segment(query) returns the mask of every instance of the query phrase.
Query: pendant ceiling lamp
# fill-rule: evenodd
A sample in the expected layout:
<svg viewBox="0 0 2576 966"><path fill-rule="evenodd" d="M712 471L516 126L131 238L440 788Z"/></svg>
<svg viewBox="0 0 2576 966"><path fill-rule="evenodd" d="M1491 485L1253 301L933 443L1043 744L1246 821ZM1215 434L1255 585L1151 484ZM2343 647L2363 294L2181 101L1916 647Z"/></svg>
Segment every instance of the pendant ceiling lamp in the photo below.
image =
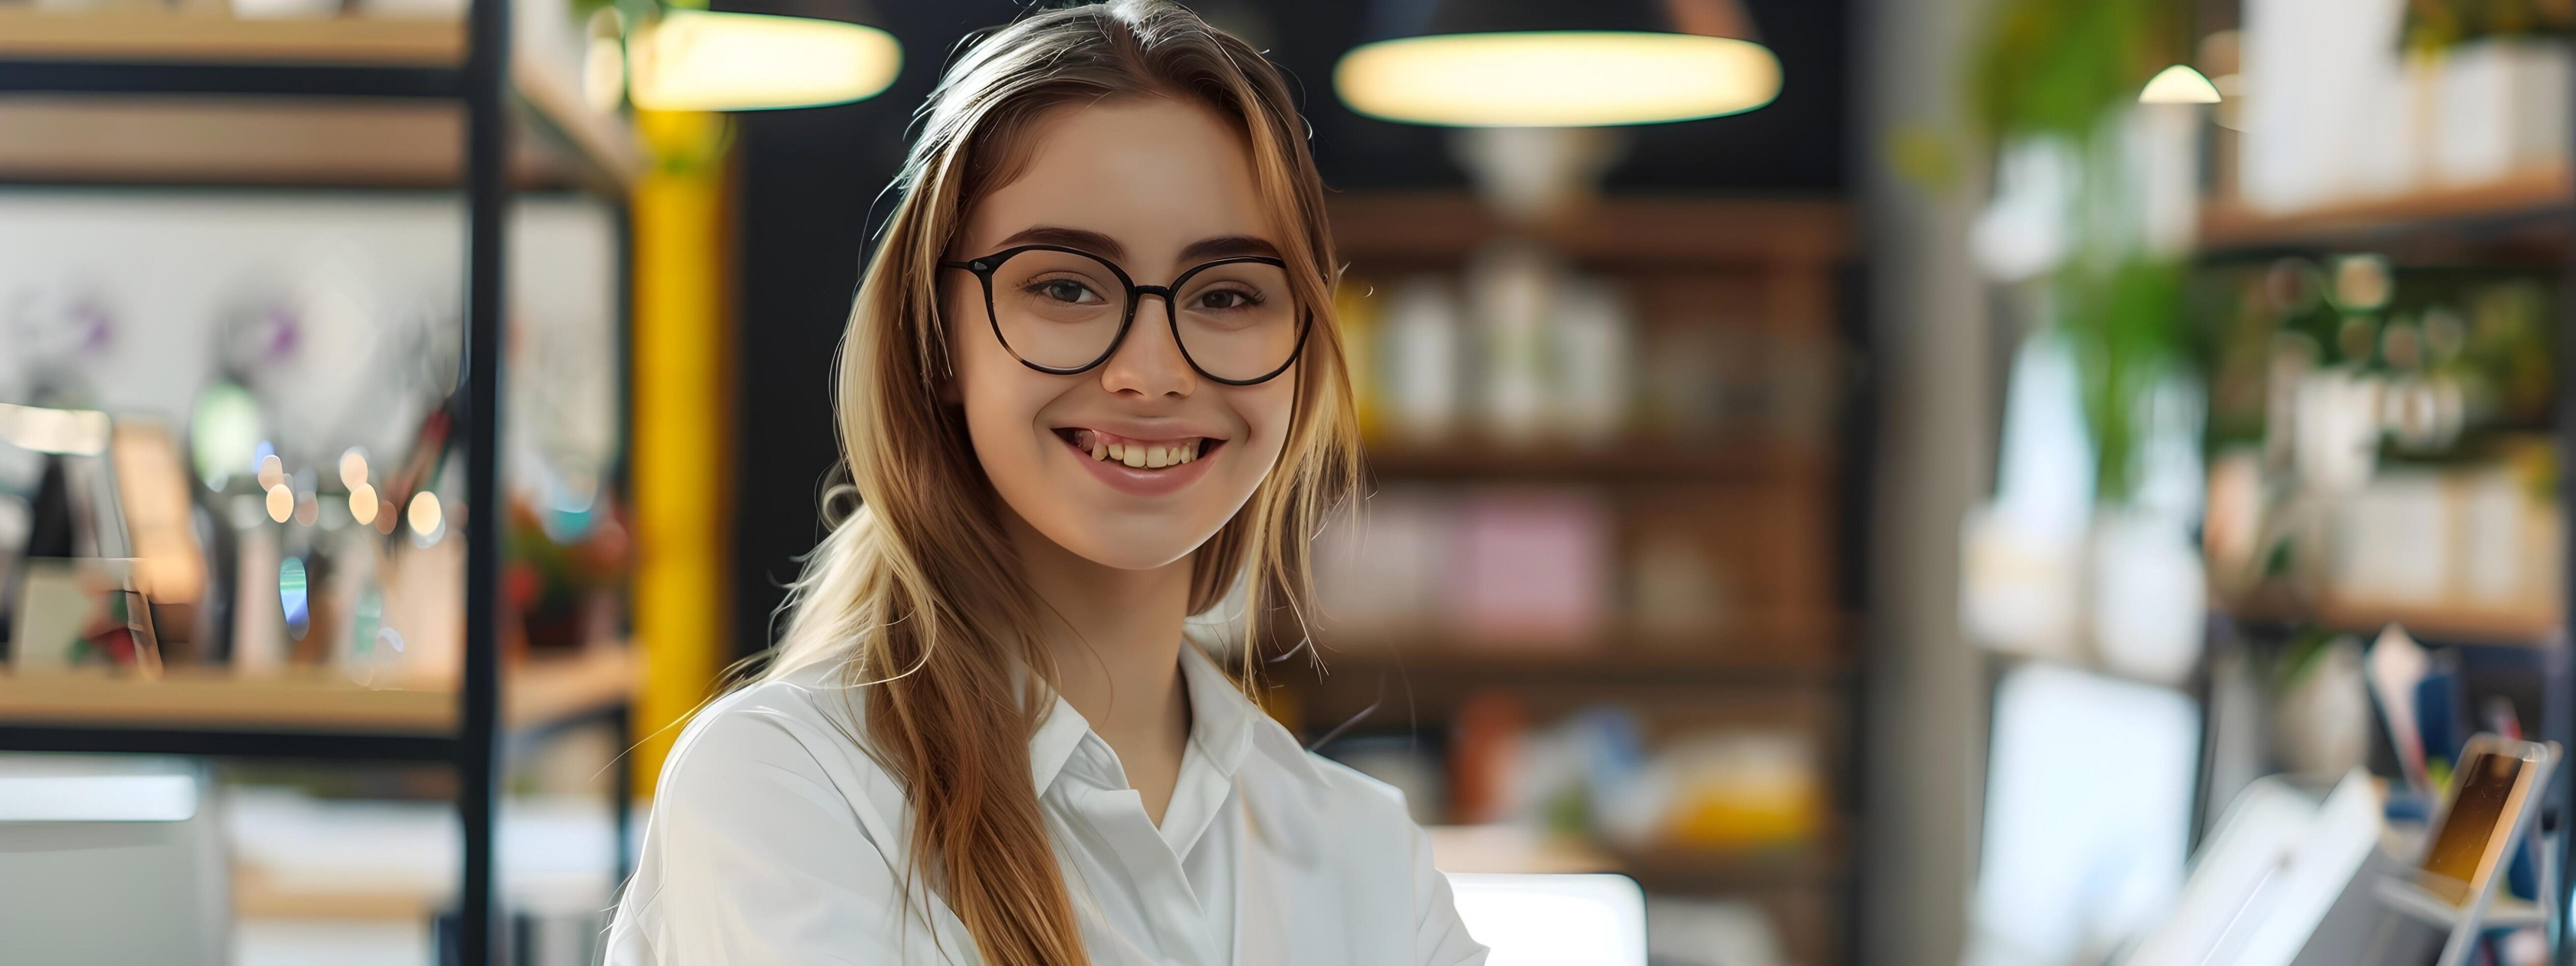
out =
<svg viewBox="0 0 2576 966"><path fill-rule="evenodd" d="M1771 51L1760 44L1738 0L1380 0L1378 38L1344 54L1333 76L1342 101L1359 113L1391 121L1463 127L1584 126L1645 124L1706 118L1752 110L1771 102L1781 87L1781 67Z"/></svg>
<svg viewBox="0 0 2576 966"><path fill-rule="evenodd" d="M2185 64L2176 64L2166 68L2153 77L2141 92L2138 102L2148 104L2216 104L2222 101L2220 93L2213 83L2198 71Z"/></svg>
<svg viewBox="0 0 2576 966"><path fill-rule="evenodd" d="M885 90L901 70L901 45L884 29L832 19L673 9L629 38L630 96L637 107L650 110L693 111L733 111L819 106L866 99Z"/></svg>

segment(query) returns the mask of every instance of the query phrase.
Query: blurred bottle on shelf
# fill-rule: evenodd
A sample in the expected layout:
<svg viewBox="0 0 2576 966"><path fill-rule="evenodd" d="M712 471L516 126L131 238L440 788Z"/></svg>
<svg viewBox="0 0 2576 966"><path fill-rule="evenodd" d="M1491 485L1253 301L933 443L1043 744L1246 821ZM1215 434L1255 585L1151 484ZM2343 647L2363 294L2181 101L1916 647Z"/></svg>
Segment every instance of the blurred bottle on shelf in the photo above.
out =
<svg viewBox="0 0 2576 966"><path fill-rule="evenodd" d="M1551 251L1532 241L1507 239L1487 244L1456 279L1434 273L1413 273L1379 293L1367 280L1346 279L1337 294L1362 428L1368 439L1428 451L1477 441L1525 451L1561 442L1592 450L1609 448L1631 435L1640 408L1638 323L1625 290L1611 279L1572 273ZM1701 353L1664 378L1682 392L1702 392L1710 383L1713 353Z"/></svg>
<svg viewBox="0 0 2576 966"><path fill-rule="evenodd" d="M1526 446L1546 431L1553 347L1550 330L1561 286L1561 268L1547 250L1533 242L1506 239L1490 243L1470 258L1465 285L1473 326L1476 365L1471 380L1481 430L1506 445Z"/></svg>
<svg viewBox="0 0 2576 966"><path fill-rule="evenodd" d="M1560 292L1555 317L1553 358L1557 360L1557 402L1553 407L1561 433L1580 448L1599 448L1615 442L1629 426L1634 365L1634 321L1622 293L1607 281L1595 278L1578 278L1567 281Z"/></svg>
<svg viewBox="0 0 2576 966"><path fill-rule="evenodd" d="M1374 441L1386 438L1385 398L1381 389L1385 379L1384 323L1380 316L1385 296L1370 279L1345 274L1334 290L1335 314L1340 330L1344 371L1352 393L1354 421L1364 440Z"/></svg>
<svg viewBox="0 0 2576 966"><path fill-rule="evenodd" d="M1378 375L1391 435L1409 445L1428 445L1448 439L1456 430L1462 394L1462 326L1458 301L1449 284L1437 275L1414 275L1398 283L1389 294L1382 336L1384 366Z"/></svg>

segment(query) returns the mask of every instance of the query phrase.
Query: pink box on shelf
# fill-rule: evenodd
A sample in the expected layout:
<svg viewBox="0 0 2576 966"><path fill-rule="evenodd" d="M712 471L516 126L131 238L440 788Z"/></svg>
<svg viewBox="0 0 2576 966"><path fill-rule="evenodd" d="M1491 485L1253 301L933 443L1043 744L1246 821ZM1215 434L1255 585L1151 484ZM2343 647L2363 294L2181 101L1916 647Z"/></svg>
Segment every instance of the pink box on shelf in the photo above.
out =
<svg viewBox="0 0 2576 966"><path fill-rule="evenodd" d="M1504 490L1480 493L1466 500L1459 514L1444 598L1454 631L1475 644L1578 646L1598 634L1606 620L1615 528L1613 510L1596 494L1578 490Z"/></svg>

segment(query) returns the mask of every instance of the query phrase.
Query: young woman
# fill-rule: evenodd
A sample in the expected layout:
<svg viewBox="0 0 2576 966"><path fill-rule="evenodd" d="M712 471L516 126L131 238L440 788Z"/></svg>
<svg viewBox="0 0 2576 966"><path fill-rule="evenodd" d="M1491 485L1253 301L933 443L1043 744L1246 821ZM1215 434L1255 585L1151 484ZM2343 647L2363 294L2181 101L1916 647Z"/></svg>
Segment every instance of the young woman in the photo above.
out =
<svg viewBox="0 0 2576 966"><path fill-rule="evenodd" d="M990 963L995 964L1474 964L1484 960L1395 792L1305 751L1184 635L1184 619L1225 608L1257 643L1267 614L1304 614L1309 536L1355 489L1356 445L1330 296L1334 264L1318 178L1284 82L1256 51L1169 3L1123 1L1034 14L965 52L933 95L850 319L839 363L839 429L858 508L829 533L798 583L785 639L766 673L696 716L665 765L640 864L609 933L610 964Z"/></svg>

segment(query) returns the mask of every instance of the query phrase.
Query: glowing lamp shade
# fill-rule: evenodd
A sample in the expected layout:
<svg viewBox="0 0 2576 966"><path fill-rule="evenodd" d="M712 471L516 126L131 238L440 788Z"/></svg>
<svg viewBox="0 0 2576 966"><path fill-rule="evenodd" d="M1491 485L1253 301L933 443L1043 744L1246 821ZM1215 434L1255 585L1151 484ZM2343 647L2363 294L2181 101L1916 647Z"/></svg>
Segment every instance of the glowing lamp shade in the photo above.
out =
<svg viewBox="0 0 2576 966"><path fill-rule="evenodd" d="M630 96L637 107L649 110L728 111L818 106L861 100L885 90L901 68L900 44L887 32L858 24L810 18L676 10L629 40Z"/></svg>
<svg viewBox="0 0 2576 966"><path fill-rule="evenodd" d="M2157 73L2141 91L2139 102L2149 104L2216 104L2222 102L2221 94L2213 83L2195 69L2183 64L2174 64Z"/></svg>
<svg viewBox="0 0 2576 966"><path fill-rule="evenodd" d="M1748 40L1677 33L1593 31L1522 31L1409 37L1368 43L1346 54L1334 71L1335 90L1354 111L1383 119L1433 125L1488 127L1629 125L1706 118L1747 111L1768 104L1781 89L1781 65L1768 49Z"/></svg>
<svg viewBox="0 0 2576 966"><path fill-rule="evenodd" d="M1738 0L1373 0L1367 41L1343 55L1334 72L1335 91L1350 108L1364 115L1400 122L1461 127L1565 127L1645 124L1708 118L1756 109L1771 102L1782 89L1782 65L1758 39L1754 24Z"/></svg>

